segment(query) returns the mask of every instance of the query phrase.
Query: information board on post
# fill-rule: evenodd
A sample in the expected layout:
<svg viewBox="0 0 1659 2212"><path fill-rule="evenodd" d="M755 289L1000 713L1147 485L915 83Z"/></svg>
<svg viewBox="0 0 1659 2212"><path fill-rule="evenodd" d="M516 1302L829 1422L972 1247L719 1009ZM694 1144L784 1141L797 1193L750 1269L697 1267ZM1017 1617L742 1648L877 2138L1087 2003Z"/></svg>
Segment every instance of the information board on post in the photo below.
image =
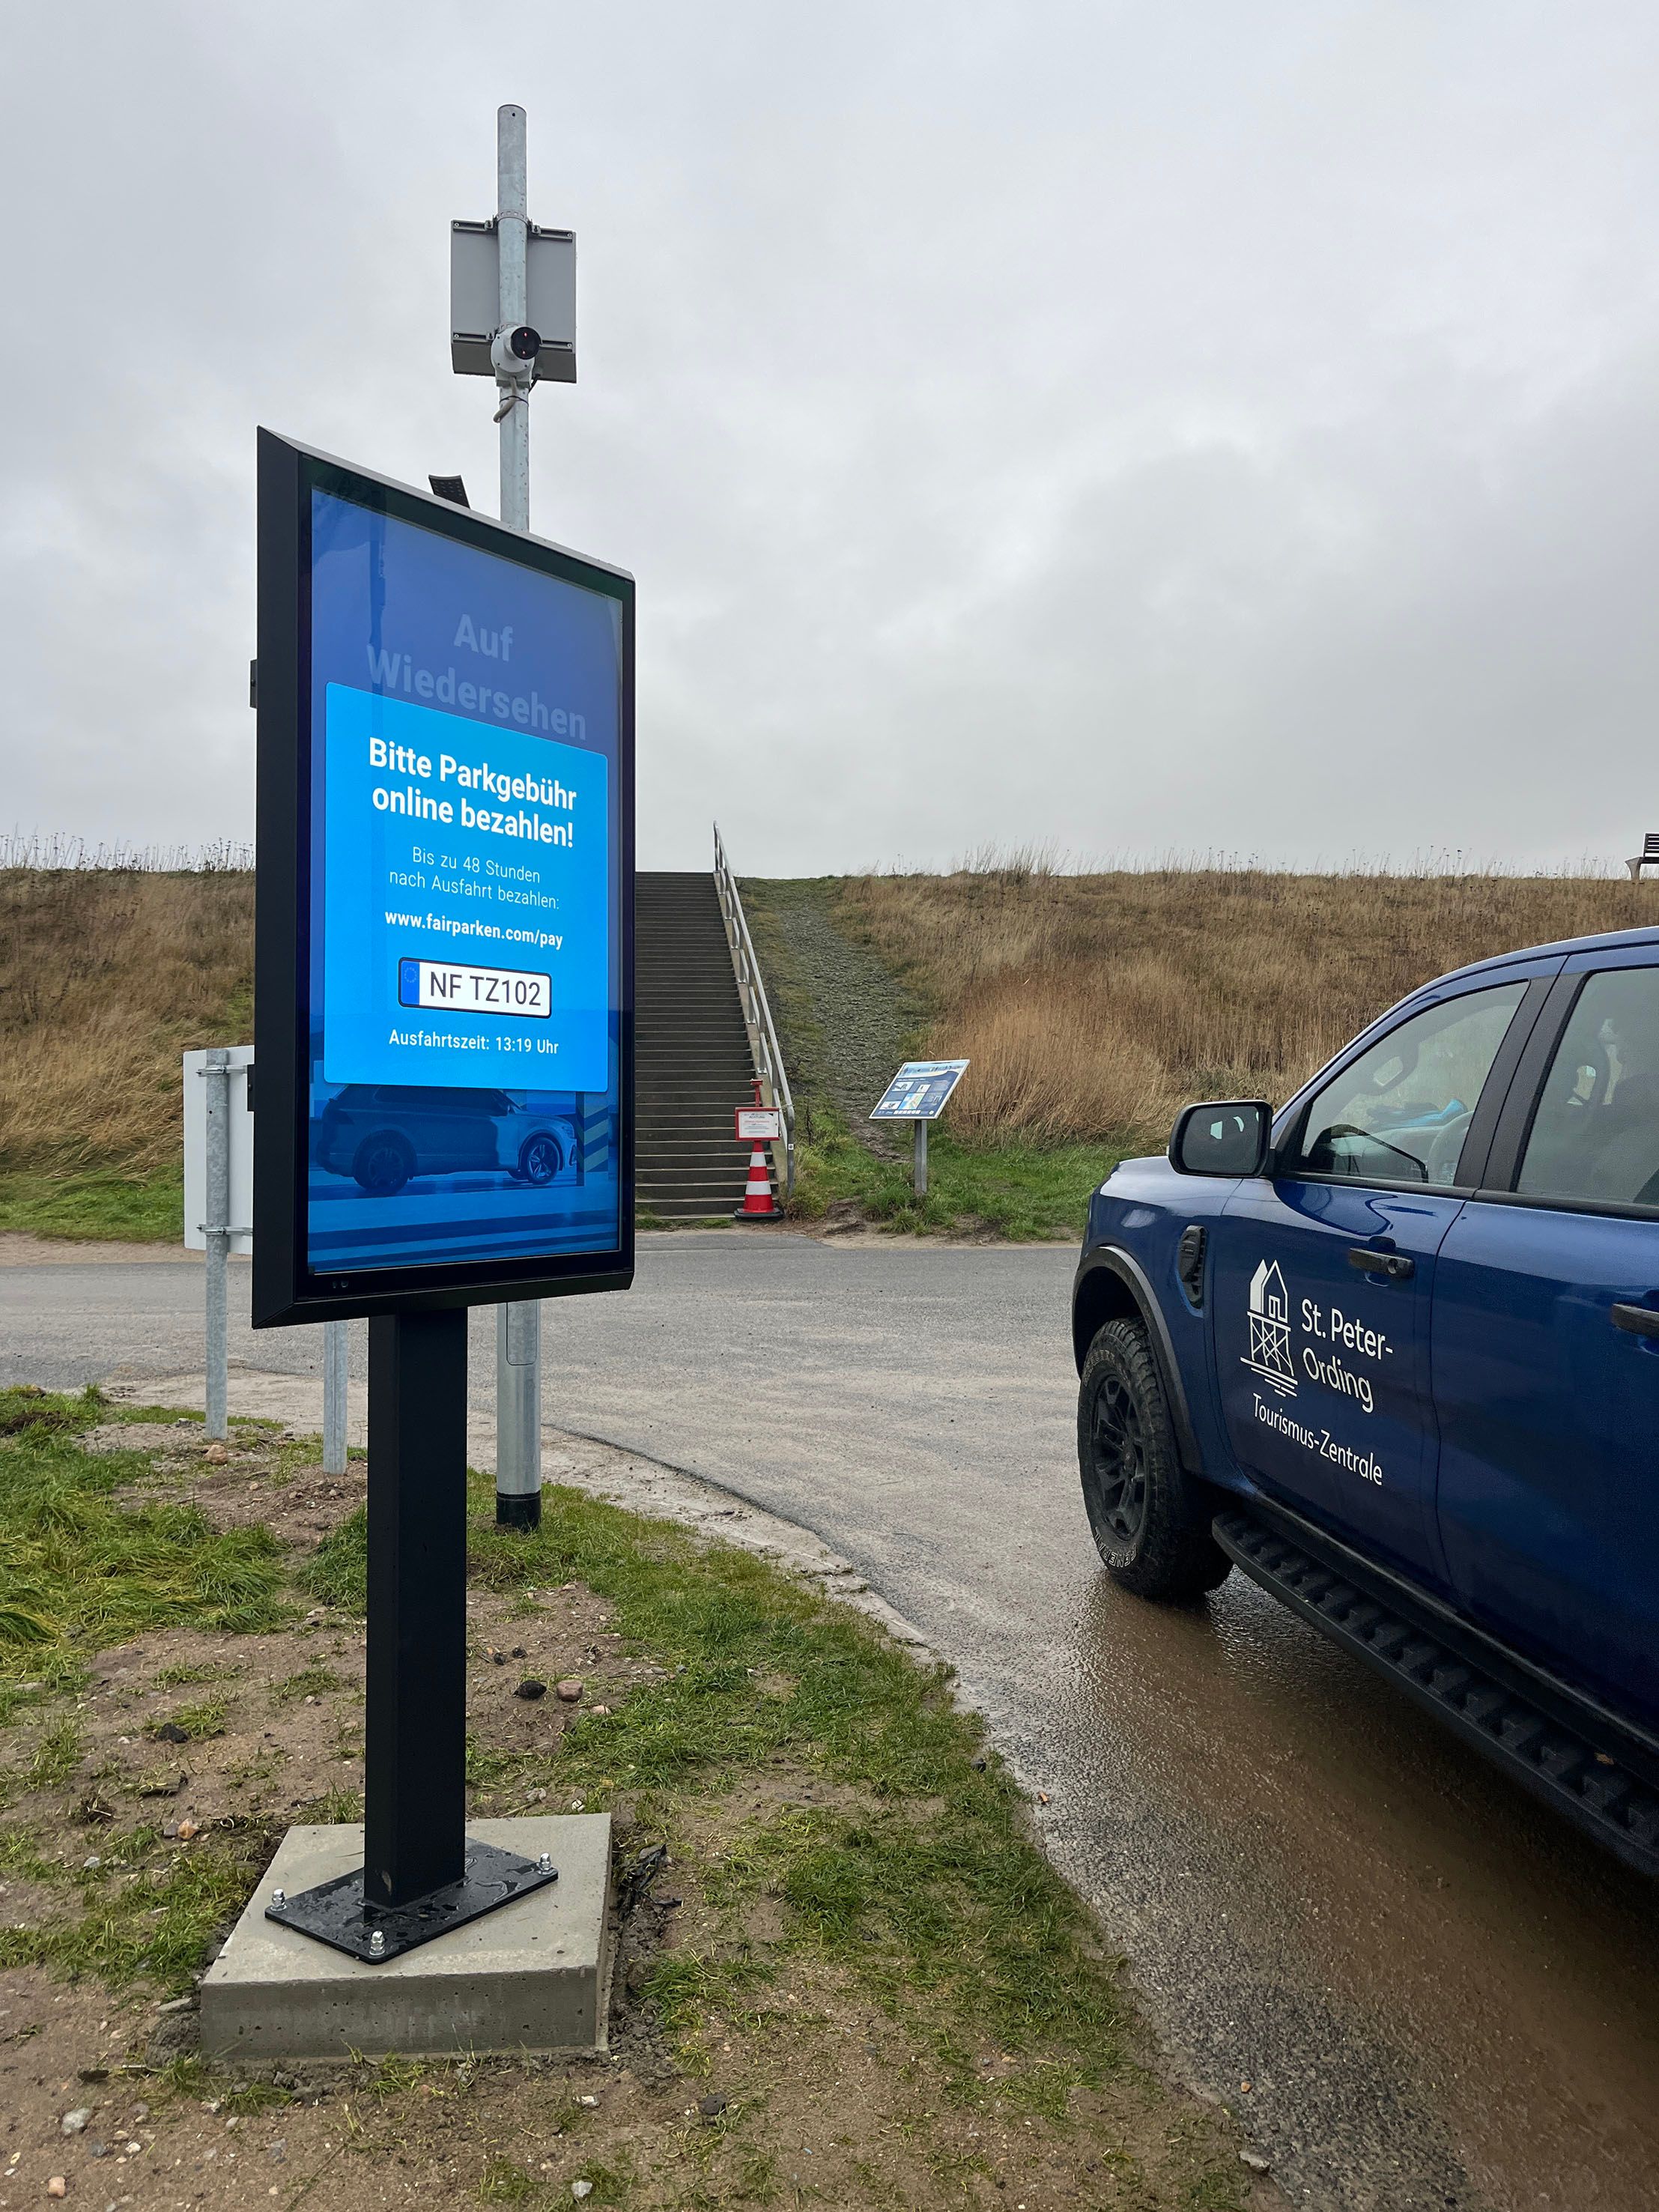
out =
<svg viewBox="0 0 1659 2212"><path fill-rule="evenodd" d="M259 1068L254 1300L255 1326L625 1286L633 1272L632 581L625 574L260 432L257 1048Z"/></svg>
<svg viewBox="0 0 1659 2212"><path fill-rule="evenodd" d="M871 1121L930 1121L939 1117L970 1062L964 1059L906 1063L901 1067L870 1114Z"/></svg>

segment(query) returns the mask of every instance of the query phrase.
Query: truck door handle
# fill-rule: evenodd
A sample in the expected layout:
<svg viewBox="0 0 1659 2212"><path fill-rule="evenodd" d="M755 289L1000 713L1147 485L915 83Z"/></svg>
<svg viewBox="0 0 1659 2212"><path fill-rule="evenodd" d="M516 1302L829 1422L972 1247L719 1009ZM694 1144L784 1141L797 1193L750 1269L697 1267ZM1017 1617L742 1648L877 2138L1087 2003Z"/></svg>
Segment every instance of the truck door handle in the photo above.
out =
<svg viewBox="0 0 1659 2212"><path fill-rule="evenodd" d="M1632 1334L1650 1339L1659 1338L1659 1310L1632 1304L1620 1303L1613 1305L1612 1316L1614 1326Z"/></svg>
<svg viewBox="0 0 1659 2212"><path fill-rule="evenodd" d="M1403 1281L1412 1278L1415 1272L1415 1261L1411 1255L1367 1247L1349 1248L1346 1255L1347 1263L1358 1271L1384 1275L1392 1280ZM1656 1324L1659 1324L1659 1314L1655 1314Z"/></svg>

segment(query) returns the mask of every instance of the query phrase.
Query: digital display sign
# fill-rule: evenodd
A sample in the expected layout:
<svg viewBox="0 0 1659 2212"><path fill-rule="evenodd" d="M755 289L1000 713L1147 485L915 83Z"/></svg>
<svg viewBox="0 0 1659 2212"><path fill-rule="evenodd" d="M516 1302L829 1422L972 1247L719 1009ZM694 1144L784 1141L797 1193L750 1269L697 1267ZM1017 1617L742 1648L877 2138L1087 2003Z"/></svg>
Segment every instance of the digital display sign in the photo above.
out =
<svg viewBox="0 0 1659 2212"><path fill-rule="evenodd" d="M257 980L255 1325L620 1285L632 1267L632 581L622 573L260 433L259 829Z"/></svg>

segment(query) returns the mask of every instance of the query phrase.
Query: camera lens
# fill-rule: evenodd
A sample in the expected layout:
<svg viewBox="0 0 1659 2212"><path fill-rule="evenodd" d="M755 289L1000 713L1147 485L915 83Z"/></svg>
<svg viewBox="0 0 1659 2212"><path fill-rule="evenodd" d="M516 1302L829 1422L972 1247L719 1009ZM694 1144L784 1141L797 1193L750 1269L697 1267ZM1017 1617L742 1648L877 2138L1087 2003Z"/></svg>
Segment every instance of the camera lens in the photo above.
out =
<svg viewBox="0 0 1659 2212"><path fill-rule="evenodd" d="M516 358L526 362L534 360L538 352L541 341L538 332L530 326L519 326L511 332L508 343L510 350Z"/></svg>

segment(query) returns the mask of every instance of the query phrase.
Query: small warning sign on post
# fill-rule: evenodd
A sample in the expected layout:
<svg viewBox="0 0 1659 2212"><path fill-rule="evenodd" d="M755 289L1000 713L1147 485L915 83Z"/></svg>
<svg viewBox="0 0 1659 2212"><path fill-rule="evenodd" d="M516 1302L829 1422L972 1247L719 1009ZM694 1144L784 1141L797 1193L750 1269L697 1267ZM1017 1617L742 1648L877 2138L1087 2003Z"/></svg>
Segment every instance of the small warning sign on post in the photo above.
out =
<svg viewBox="0 0 1659 2212"><path fill-rule="evenodd" d="M736 1139L740 1142L780 1140L783 1133L781 1109L761 1106L750 1106L736 1109Z"/></svg>

